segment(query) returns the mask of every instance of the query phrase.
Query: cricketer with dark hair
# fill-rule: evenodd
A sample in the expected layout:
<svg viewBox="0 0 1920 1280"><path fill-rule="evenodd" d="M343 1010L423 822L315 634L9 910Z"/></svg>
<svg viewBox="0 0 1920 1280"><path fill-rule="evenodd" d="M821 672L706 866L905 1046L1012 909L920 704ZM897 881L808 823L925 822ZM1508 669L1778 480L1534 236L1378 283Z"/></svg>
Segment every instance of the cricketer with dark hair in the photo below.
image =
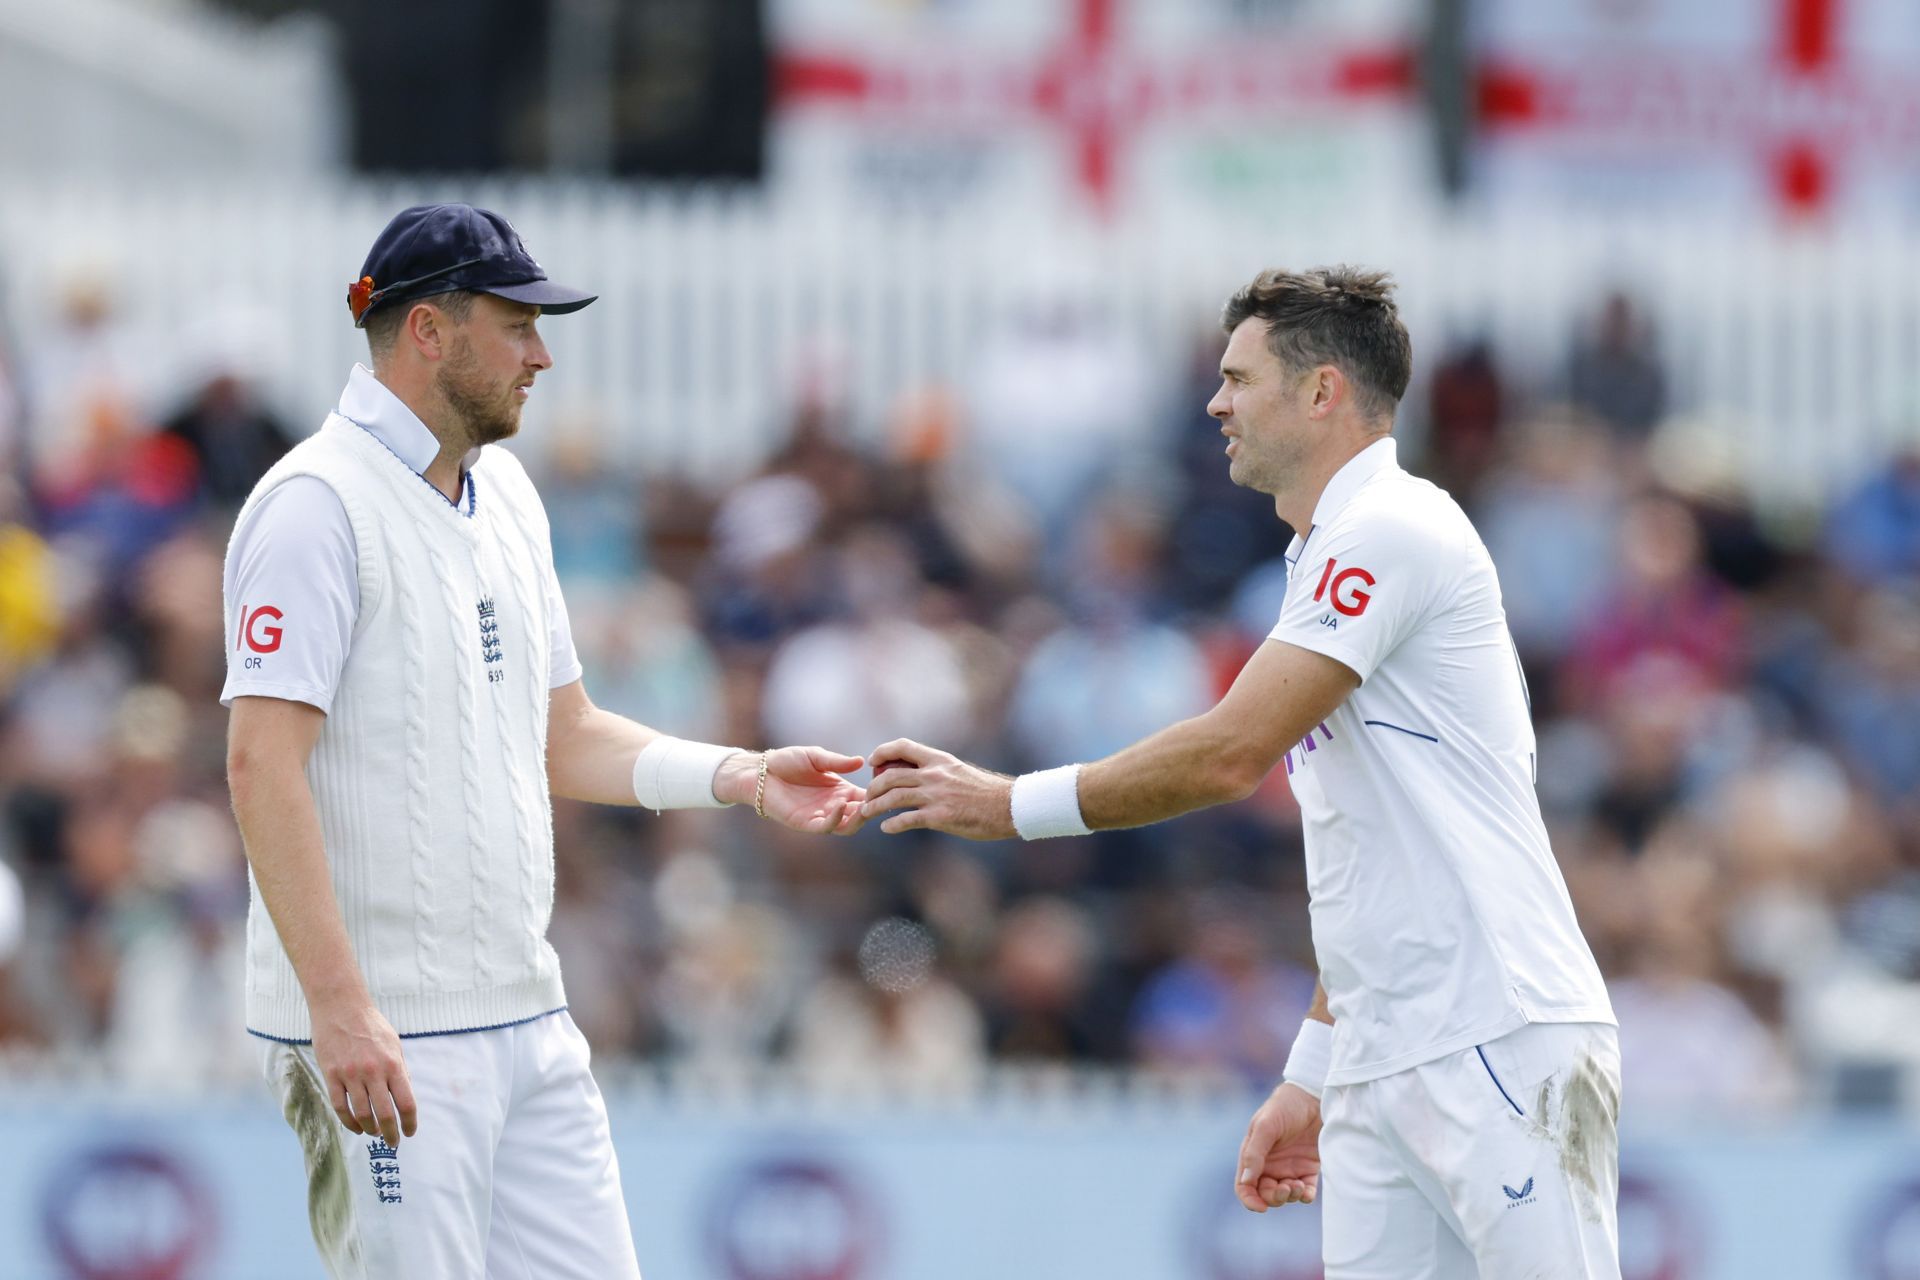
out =
<svg viewBox="0 0 1920 1280"><path fill-rule="evenodd" d="M1411 372L1411 347L1385 274L1343 267L1261 274L1227 303L1220 387L1207 407L1220 424L1233 481L1273 495L1277 516L1293 528L1287 593L1276 626L1217 706L1099 761L1007 778L906 739L875 748L876 777L863 810L889 832L928 827L975 839L1068 837L1149 823L1245 797L1283 763L1302 812L1312 923L1322 985L1279 1084L1253 1118L1235 1164L1235 1193L1253 1211L1319 1197L1324 1157L1323 1253L1327 1280L1619 1278L1616 1215L1619 1055L1612 1007L1550 848L1533 788L1536 751L1525 682L1508 632L1494 565L1464 513L1446 493L1399 468L1391 429Z"/></svg>

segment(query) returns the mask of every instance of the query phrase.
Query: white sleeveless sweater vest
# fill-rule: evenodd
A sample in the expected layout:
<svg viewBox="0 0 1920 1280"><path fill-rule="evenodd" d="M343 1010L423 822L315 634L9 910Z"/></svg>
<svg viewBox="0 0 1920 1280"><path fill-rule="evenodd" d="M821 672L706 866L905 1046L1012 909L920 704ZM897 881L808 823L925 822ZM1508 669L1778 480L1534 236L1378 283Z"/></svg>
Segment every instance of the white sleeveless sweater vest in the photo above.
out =
<svg viewBox="0 0 1920 1280"><path fill-rule="evenodd" d="M345 506L357 546L360 609L339 687L306 770L318 810L332 882L355 954L377 1007L401 1035L487 1028L544 1014L565 1004L557 957L545 939L553 897L552 823L545 764L551 619L541 571L551 547L545 511L517 459L500 448L486 447L470 471L475 511L457 510L370 432L334 414L319 432L290 451L258 484L240 519L274 486L298 474L327 482ZM254 883L248 923L246 1010L248 1028L267 1037L303 1041L312 1038L307 1002Z"/></svg>

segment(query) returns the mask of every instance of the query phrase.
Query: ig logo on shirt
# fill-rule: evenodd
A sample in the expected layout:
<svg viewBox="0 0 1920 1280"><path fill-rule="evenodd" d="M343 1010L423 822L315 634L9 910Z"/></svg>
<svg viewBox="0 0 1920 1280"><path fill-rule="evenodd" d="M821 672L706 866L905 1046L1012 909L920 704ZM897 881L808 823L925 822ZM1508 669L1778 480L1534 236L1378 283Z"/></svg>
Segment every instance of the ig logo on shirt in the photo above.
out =
<svg viewBox="0 0 1920 1280"><path fill-rule="evenodd" d="M283 628L277 624L285 618L280 608L270 605L251 609L243 604L235 651L244 647L253 651L243 662L245 669L259 669L262 665L261 655L273 653L282 645Z"/></svg>
<svg viewBox="0 0 1920 1280"><path fill-rule="evenodd" d="M1364 613L1371 599L1371 593L1349 584L1356 579L1367 587L1376 586L1376 577L1363 568L1352 567L1336 572L1336 560L1330 557L1312 598L1317 602L1330 595L1333 610L1343 616L1357 617Z"/></svg>

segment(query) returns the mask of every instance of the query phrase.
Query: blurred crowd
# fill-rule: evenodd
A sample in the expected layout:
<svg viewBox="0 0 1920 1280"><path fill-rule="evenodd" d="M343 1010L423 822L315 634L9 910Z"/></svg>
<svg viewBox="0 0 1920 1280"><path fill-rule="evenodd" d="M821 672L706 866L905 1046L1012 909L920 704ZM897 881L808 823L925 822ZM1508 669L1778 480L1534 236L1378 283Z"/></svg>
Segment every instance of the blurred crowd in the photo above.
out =
<svg viewBox="0 0 1920 1280"><path fill-rule="evenodd" d="M1672 404L1658 336L1625 296L1598 300L1554 368L1513 370L1486 341L1437 354L1402 413L1402 462L1444 484L1469 508L1497 562L1540 733L1539 791L1561 862L1621 1018L1629 1105L1639 1112L1759 1116L1809 1107L1897 1105L1920 1056L1920 438L1820 512L1756 511L1726 450L1688 425L1704 407ZM905 734L1009 771L1095 758L1213 703L1276 619L1288 536L1264 497L1232 487L1207 402L1222 339L1198 334L1189 352L1142 352L1069 305L1027 313L979 351L964 386L917 389L878 424L853 422L823 383L793 395L782 448L752 476L717 493L613 465L585 423L553 423L535 459L591 697L674 734L753 746L802 740L856 752ZM599 1051L728 1073L781 1061L823 1087L859 1087L878 1077L964 1090L997 1063L1123 1067L1265 1087L1277 1076L1315 981L1296 808L1280 772L1250 802L1147 829L1020 847L868 831L846 841L790 836L737 811L651 814L556 803L558 882L553 926L574 1016ZM221 559L235 510L259 474L330 405L288 421L256 397L243 367L207 369L170 397L145 394L104 290L76 288L60 314L0 349L0 1053L76 1049L130 1080L189 1082L251 1075L238 986L247 898L245 861L225 795Z"/></svg>

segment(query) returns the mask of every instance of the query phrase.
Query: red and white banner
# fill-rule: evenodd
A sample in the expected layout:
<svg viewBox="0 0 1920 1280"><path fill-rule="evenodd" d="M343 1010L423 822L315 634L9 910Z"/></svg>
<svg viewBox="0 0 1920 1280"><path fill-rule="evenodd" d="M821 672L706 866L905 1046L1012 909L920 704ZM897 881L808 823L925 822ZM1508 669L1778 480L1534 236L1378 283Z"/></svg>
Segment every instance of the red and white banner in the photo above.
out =
<svg viewBox="0 0 1920 1280"><path fill-rule="evenodd" d="M1431 139L1415 74L1429 6L1408 0L774 0L774 177L781 190L910 203L1021 202L1046 212L1077 210L1103 215L1183 205L1263 204L1306 212L1433 195ZM1473 181L1496 207L1707 205L1795 218L1920 209L1920 5L1915 0L1480 0L1472 9L1473 97L1480 130Z"/></svg>
<svg viewBox="0 0 1920 1280"><path fill-rule="evenodd" d="M1277 194L1342 201L1419 180L1424 143L1415 96L1412 31L1420 6L1408 0L1156 0L778 0L774 5L774 180L785 188L909 200L1020 200L1103 215L1172 201L1215 202Z"/></svg>
<svg viewBox="0 0 1920 1280"><path fill-rule="evenodd" d="M1913 0L1482 0L1479 97L1483 133L1478 178L1497 201L1617 202L1624 205L1696 202L1769 211L1795 219L1869 210L1911 211L1920 191L1920 8Z"/></svg>

